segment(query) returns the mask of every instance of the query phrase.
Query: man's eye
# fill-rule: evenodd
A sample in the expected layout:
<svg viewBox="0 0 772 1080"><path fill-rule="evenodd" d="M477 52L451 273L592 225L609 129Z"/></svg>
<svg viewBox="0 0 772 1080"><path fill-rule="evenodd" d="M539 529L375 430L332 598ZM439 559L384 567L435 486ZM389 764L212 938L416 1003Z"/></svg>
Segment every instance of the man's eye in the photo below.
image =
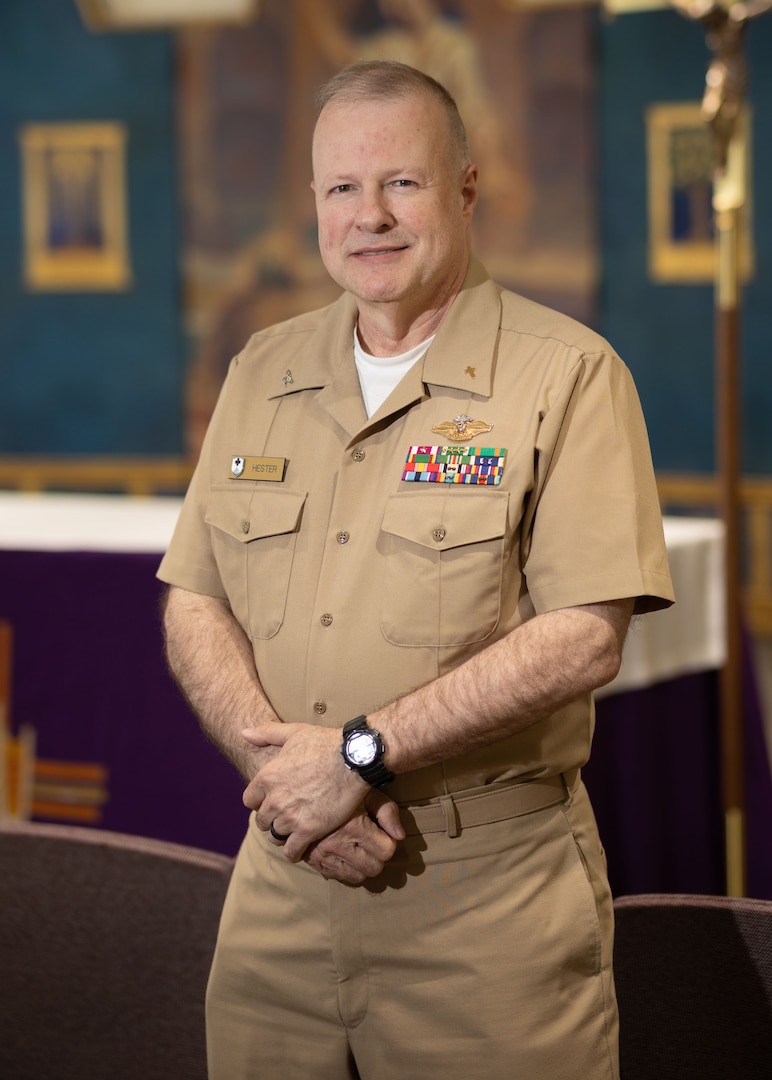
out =
<svg viewBox="0 0 772 1080"><path fill-rule="evenodd" d="M353 185L349 184L342 184L334 186L331 190L332 194L342 193L346 193L352 190Z"/></svg>
<svg viewBox="0 0 772 1080"><path fill-rule="evenodd" d="M405 178L401 178L392 182L392 186L400 188L406 188L414 186L415 182L411 180Z"/></svg>

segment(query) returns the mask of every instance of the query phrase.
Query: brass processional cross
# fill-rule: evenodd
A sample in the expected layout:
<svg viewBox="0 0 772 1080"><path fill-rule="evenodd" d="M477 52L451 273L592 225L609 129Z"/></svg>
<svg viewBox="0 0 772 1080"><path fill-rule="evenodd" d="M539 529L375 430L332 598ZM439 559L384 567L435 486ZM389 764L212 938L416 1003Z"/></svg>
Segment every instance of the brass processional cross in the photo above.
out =
<svg viewBox="0 0 772 1080"><path fill-rule="evenodd" d="M711 58L707 70L701 112L713 135L713 206L716 238L715 339L716 452L718 468L719 506L725 529L725 608L727 643L726 661L721 673L720 743L725 834L726 890L729 896L743 896L746 889L746 851L744 793L743 740L740 499L740 293L737 255L740 213L747 200L747 152L745 131L739 119L748 83L743 41L751 19L772 9L772 0L670 0L668 4L685 17L703 25ZM608 11L615 14L669 5L657 0L604 0Z"/></svg>

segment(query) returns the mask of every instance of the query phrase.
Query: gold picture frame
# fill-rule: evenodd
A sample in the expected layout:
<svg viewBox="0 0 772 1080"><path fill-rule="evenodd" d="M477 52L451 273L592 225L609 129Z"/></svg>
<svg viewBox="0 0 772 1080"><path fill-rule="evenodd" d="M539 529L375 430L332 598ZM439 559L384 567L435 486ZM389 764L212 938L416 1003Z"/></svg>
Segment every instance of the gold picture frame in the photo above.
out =
<svg viewBox="0 0 772 1080"><path fill-rule="evenodd" d="M716 271L716 251L712 200L714 169L712 131L702 116L700 102L656 104L646 110L649 233L648 258L650 278L657 283L698 283L715 281ZM750 193L739 215L738 270L741 281L749 281L754 269L750 198ZM750 114L745 107L738 118L739 133L744 142L746 157L746 175L750 176Z"/></svg>
<svg viewBox="0 0 772 1080"><path fill-rule="evenodd" d="M127 132L124 124L115 122L31 124L23 126L19 136L22 152L24 247L24 281L32 291L123 291L132 284L127 238L125 155Z"/></svg>
<svg viewBox="0 0 772 1080"><path fill-rule="evenodd" d="M227 24L244 25L257 18L260 10L260 0L75 0L86 27L93 31L108 31L155 30L193 24Z"/></svg>

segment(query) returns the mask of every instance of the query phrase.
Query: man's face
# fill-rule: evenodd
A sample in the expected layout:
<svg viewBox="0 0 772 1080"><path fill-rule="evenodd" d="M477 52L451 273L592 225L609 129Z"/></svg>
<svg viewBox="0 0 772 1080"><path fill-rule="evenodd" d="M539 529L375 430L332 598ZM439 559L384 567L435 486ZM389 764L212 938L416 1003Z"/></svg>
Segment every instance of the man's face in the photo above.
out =
<svg viewBox="0 0 772 1080"><path fill-rule="evenodd" d="M446 115L440 103L423 94L390 101L367 101L355 104L334 101L326 106L318 120L313 142L313 170L321 256L331 277L365 304L398 303L411 317L438 307L461 285L469 256L469 227L476 198L476 166L462 167L451 151Z"/></svg>

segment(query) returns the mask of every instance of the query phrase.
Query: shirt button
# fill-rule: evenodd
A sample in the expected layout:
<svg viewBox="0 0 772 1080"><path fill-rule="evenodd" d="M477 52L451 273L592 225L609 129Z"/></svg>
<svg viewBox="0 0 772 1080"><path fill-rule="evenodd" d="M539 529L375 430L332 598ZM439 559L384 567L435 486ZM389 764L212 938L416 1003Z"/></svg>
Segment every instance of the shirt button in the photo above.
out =
<svg viewBox="0 0 772 1080"><path fill-rule="evenodd" d="M241 523L241 528L242 532L246 535L250 532L251 524L249 520L243 520Z"/></svg>
<svg viewBox="0 0 772 1080"><path fill-rule="evenodd" d="M352 453L352 457L355 462L360 462L364 460L366 456L365 450L358 446Z"/></svg>
<svg viewBox="0 0 772 1080"><path fill-rule="evenodd" d="M445 539L446 535L446 530L443 528L435 528L432 533L433 539L438 543Z"/></svg>
<svg viewBox="0 0 772 1080"><path fill-rule="evenodd" d="M326 627L330 626L333 622L333 616L329 613L325 613L320 617L320 621L322 625Z"/></svg>
<svg viewBox="0 0 772 1080"><path fill-rule="evenodd" d="M318 701L314 703L313 708L314 712L318 715L322 715L326 713L327 707L326 703L322 701Z"/></svg>
<svg viewBox="0 0 772 1080"><path fill-rule="evenodd" d="M337 533L337 540L340 545L347 543L350 538L350 532L343 530Z"/></svg>

